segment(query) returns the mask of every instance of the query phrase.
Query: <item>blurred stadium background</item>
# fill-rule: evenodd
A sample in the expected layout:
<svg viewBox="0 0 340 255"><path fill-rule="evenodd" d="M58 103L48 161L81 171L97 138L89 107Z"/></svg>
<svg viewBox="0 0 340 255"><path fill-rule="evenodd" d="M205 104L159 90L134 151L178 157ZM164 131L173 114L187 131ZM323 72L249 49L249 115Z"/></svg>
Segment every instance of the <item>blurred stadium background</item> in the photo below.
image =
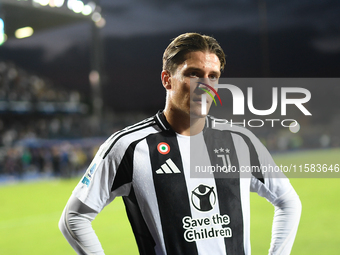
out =
<svg viewBox="0 0 340 255"><path fill-rule="evenodd" d="M172 38L183 32L193 31L213 35L226 51L228 64L222 78L316 78L319 82L301 85L311 91L312 98L306 106L312 113L312 117L304 116L298 109L289 109L290 115L285 118L295 118L300 123L300 130L295 133L284 127L251 129L279 160L286 155L298 155L297 164L314 163L336 164L339 157L340 137L340 88L338 81L340 66L340 33L339 24L340 3L335 0L298 2L290 0L283 3L275 1L238 1L202 0L196 1L114 0L0 0L0 202L6 209L1 212L0 227L1 237L11 232L0 246L0 254L24 254L24 250L18 250L14 243L19 229L24 225L21 238L26 239L36 222L51 221L51 237L58 240L55 244L56 254L67 254L72 252L56 229L58 218L65 203L80 174L84 172L98 147L114 131L147 117L164 107L165 92L160 83L161 59L164 50ZM293 179L293 183L301 194L310 211L304 210L301 239L297 239L297 251L293 254L312 254L310 250L304 253L302 248L311 244L308 239L313 240L313 254L336 254L340 247L333 243L320 242L316 249L315 233L307 227L315 223L310 215L334 220L338 203L325 203L320 195L324 192L329 198L338 194L338 180L317 180ZM254 103L258 109L267 109L271 104L271 89L265 84L254 89ZM42 238L39 232L36 237L32 234L30 253L43 254L48 252L37 249L36 238ZM264 243L266 251L269 241L259 238L255 243L255 250ZM56 203L49 202L49 189L56 190ZM335 227L340 225L336 219L328 235L336 236ZM49 207L46 211L39 207L39 199ZM255 211L265 205L255 199ZM308 193L316 196L309 208ZM254 220L254 226L263 226L263 219ZM26 199L20 198L23 192L28 193ZM323 211L319 214L314 214L321 206ZM332 223L320 221L329 228ZM122 210L115 214L126 217ZM36 207L32 213L26 207L33 208L35 203ZM102 223L111 217L103 216ZM281 162L290 163L289 157ZM41 182L27 183L32 180ZM245 118L254 117L246 114Z"/></svg>

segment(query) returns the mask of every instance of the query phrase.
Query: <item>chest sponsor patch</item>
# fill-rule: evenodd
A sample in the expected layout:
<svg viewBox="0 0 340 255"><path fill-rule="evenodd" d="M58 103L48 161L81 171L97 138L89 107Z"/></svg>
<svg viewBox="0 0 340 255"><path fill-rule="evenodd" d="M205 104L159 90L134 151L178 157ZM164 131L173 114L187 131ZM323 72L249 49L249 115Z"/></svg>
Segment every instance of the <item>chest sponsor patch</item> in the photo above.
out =
<svg viewBox="0 0 340 255"><path fill-rule="evenodd" d="M189 216L184 217L182 221L184 230L185 230L184 235L184 239L188 242L193 242L199 240L209 239L216 238L232 238L232 230L228 226L230 222L230 216L226 215L215 214L209 217L199 218L192 218Z"/></svg>

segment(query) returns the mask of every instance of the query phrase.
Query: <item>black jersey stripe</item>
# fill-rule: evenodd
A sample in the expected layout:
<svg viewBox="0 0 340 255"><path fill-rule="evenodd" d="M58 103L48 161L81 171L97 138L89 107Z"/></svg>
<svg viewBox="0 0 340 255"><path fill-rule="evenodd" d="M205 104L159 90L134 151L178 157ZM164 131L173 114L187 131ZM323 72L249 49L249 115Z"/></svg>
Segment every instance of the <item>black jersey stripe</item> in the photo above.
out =
<svg viewBox="0 0 340 255"><path fill-rule="evenodd" d="M155 119L146 119L146 120L139 123L135 125L128 128L122 130L116 133L111 139L112 140L110 145L108 149L106 151L103 157L103 159L107 156L117 141L124 136L132 133L146 128L152 126L156 124L154 120Z"/></svg>
<svg viewBox="0 0 340 255"><path fill-rule="evenodd" d="M161 127L162 130L168 130L169 128L169 126L165 118L163 113L162 112L158 112L155 116L155 120L157 124Z"/></svg>
<svg viewBox="0 0 340 255"><path fill-rule="evenodd" d="M241 136L247 145L249 149L250 156L250 160L251 166L257 166L260 171L256 171L255 169L257 168L251 168L252 170L251 174L256 178L263 183L265 182L264 179L262 171L260 170L261 168L261 163L260 165L258 154L254 146L249 137L239 132L236 132L232 131L230 132Z"/></svg>
<svg viewBox="0 0 340 255"><path fill-rule="evenodd" d="M135 148L138 143L145 138L144 137L130 144L126 150L117 170L115 179L114 179L111 191L113 191L117 189L123 185L127 183L131 183L132 182L133 170L133 157Z"/></svg>
<svg viewBox="0 0 340 255"><path fill-rule="evenodd" d="M184 230L182 220L184 216L191 216L190 202L187 194L187 187L183 169L182 160L176 135L173 131L163 131L163 132L151 135L147 137L147 142L149 149L150 158L153 174L154 185L156 194L162 229L166 252L169 255L193 255L198 254L197 248L195 242L187 242L184 238ZM180 173L158 174L155 172L170 158L180 171ZM167 154L160 153L157 149L157 145L162 142L168 143L170 150Z"/></svg>
<svg viewBox="0 0 340 255"><path fill-rule="evenodd" d="M228 215L230 218L230 224L222 226L225 227L230 227L232 232L232 238L224 238L227 254L245 255L244 246L243 218L240 189L240 180L239 171L234 173L220 172L219 173L215 172L214 174L220 210L220 215ZM237 169L239 169L239 163L235 149L234 143L230 133L231 132L208 129L204 130L204 137L207 148L211 148L208 152L210 159L212 165L221 165L221 159L217 157L215 152L212 150L215 148L227 148L231 151L228 154L230 158L231 165Z"/></svg>
<svg viewBox="0 0 340 255"><path fill-rule="evenodd" d="M139 206L136 198L133 186L132 185L129 195L123 198L128 218L132 227L138 248L141 255L151 255L155 254L155 246L156 244L151 234L143 217ZM133 166L135 148L139 142L145 139L145 137L135 141L128 146L117 170L116 176L113 183L111 191L115 190L127 183L132 183L133 172L134 164Z"/></svg>
<svg viewBox="0 0 340 255"><path fill-rule="evenodd" d="M133 187L132 187L130 193L128 197L123 197L123 199L125 206L128 218L130 222L136 241L139 251L139 255L155 255L155 246L156 244L151 234L143 217L140 209L138 205L137 201Z"/></svg>

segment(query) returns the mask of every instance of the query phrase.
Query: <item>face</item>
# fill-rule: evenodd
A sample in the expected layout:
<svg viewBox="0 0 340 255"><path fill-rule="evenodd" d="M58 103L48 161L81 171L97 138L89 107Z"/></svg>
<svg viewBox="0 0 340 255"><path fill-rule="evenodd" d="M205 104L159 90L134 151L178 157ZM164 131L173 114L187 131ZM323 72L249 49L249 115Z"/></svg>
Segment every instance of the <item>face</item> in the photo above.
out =
<svg viewBox="0 0 340 255"><path fill-rule="evenodd" d="M176 71L172 75L167 71L162 71L162 79L163 85L167 90L167 107L171 107L172 110L179 111L188 115L192 118L201 118L206 116L201 113L202 102L201 101L202 94L206 93L200 87L204 89L209 90L206 86L200 85L196 82L202 82L213 87L217 83L220 76L220 62L218 58L214 53L197 51L195 52L190 52L185 55L185 61L177 67ZM213 99L207 94L207 113L209 110Z"/></svg>

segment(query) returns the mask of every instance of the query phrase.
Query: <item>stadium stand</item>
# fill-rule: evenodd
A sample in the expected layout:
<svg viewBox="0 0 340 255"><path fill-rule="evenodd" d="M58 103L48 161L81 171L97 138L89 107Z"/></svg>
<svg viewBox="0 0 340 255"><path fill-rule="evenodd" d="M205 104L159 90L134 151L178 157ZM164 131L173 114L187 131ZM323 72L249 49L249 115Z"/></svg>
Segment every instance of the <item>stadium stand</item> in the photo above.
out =
<svg viewBox="0 0 340 255"><path fill-rule="evenodd" d="M86 167L98 145L103 141L100 137L112 132L111 128L108 132L106 127L111 125L108 120L106 126L95 122L91 113L91 105L84 103L84 97L77 91L70 91L62 89L47 78L29 72L9 61L0 60L0 183L16 180L29 179L44 176L71 176ZM32 26L31 30L36 32L55 28L80 22L92 22L95 31L102 27L105 23L100 13L101 9L96 1L38 1L32 0L28 1L2 0L0 4L0 18L3 26L1 32L0 45L4 43L7 38L22 38L16 33L20 28L24 28L28 25Z"/></svg>
<svg viewBox="0 0 340 255"><path fill-rule="evenodd" d="M129 124L145 118L146 115L136 113L128 114L115 114L111 112L105 112L105 123L97 123L91 112L91 106L86 103L80 92L62 89L47 78L31 73L19 67L14 62L0 61L0 184L14 181L35 179L45 177L71 177L83 173L89 164L100 145L109 135Z"/></svg>
<svg viewBox="0 0 340 255"><path fill-rule="evenodd" d="M93 149L97 147L101 140L95 139L83 141L81 137L96 137L102 135L98 130L92 128L89 113L89 106L82 102L81 94L76 91L69 91L58 88L49 80L28 72L10 62L0 61L0 112L1 116L0 123L0 174L21 177L28 172L34 172L38 173L47 172L57 175L69 176L73 174L67 169L81 170L92 156ZM64 142L78 137L78 141Z"/></svg>

